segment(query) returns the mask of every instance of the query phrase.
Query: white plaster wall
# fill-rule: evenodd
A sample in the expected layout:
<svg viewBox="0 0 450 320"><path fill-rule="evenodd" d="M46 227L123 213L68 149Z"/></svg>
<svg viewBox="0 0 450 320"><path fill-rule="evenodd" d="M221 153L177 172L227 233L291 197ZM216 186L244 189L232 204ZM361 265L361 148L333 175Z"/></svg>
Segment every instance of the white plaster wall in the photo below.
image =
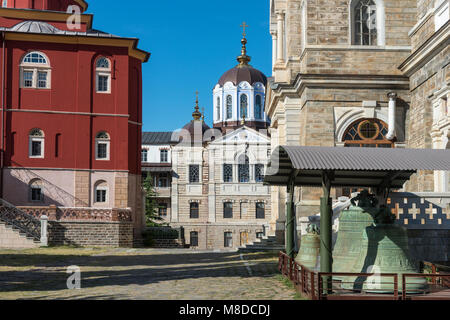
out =
<svg viewBox="0 0 450 320"><path fill-rule="evenodd" d="M147 163L161 163L160 154L160 150L163 149L168 149L169 151L168 159L168 163L172 162L172 154L171 146L169 145L144 145L143 144L142 149L147 149L148 151L148 156L146 164Z"/></svg>

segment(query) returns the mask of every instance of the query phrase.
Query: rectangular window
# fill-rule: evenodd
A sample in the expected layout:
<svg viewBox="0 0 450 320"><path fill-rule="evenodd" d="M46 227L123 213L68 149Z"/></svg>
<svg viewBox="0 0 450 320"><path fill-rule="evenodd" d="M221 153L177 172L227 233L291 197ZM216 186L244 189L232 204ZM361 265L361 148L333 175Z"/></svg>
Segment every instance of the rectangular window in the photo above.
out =
<svg viewBox="0 0 450 320"><path fill-rule="evenodd" d="M33 71L24 71L23 74L23 86L26 88L32 88L33 86Z"/></svg>
<svg viewBox="0 0 450 320"><path fill-rule="evenodd" d="M35 140L31 142L31 156L34 157L41 157L42 155L42 141L35 141Z"/></svg>
<svg viewBox="0 0 450 320"><path fill-rule="evenodd" d="M167 211L168 205L166 204L159 204L159 209L158 207L159 215L160 216L167 216Z"/></svg>
<svg viewBox="0 0 450 320"><path fill-rule="evenodd" d="M233 182L233 165L228 164L224 164L223 167L223 178L224 182Z"/></svg>
<svg viewBox="0 0 450 320"><path fill-rule="evenodd" d="M97 189L96 192L96 202L99 203L106 203L106 199L107 191L104 189Z"/></svg>
<svg viewBox="0 0 450 320"><path fill-rule="evenodd" d="M161 188L167 188L168 186L168 179L165 177L160 177L158 181L158 187Z"/></svg>
<svg viewBox="0 0 450 320"><path fill-rule="evenodd" d="M250 169L248 164L240 164L239 167L239 182L242 183L248 183L250 180Z"/></svg>
<svg viewBox="0 0 450 320"><path fill-rule="evenodd" d="M259 239L263 239L264 237L264 232L257 232L256 234L256 238Z"/></svg>
<svg viewBox="0 0 450 320"><path fill-rule="evenodd" d="M199 183L199 178L200 170L199 165L189 165L189 182L192 183Z"/></svg>
<svg viewBox="0 0 450 320"><path fill-rule="evenodd" d="M225 232L224 235L224 247L229 248L229 247L233 247L233 239L232 232Z"/></svg>
<svg viewBox="0 0 450 320"><path fill-rule="evenodd" d="M260 203L256 203L256 219L265 219L265 204L261 202Z"/></svg>
<svg viewBox="0 0 450 320"><path fill-rule="evenodd" d="M264 181L264 165L260 164L256 164L258 165L255 165L255 181L258 183L260 183Z"/></svg>
<svg viewBox="0 0 450 320"><path fill-rule="evenodd" d="M43 198L42 189L38 187L32 187L31 190L31 201L43 201Z"/></svg>
<svg viewBox="0 0 450 320"><path fill-rule="evenodd" d="M141 161L144 162L148 162L148 150L146 149L142 149L141 157Z"/></svg>
<svg viewBox="0 0 450 320"><path fill-rule="evenodd" d="M190 243L191 247L198 247L198 232L190 232Z"/></svg>
<svg viewBox="0 0 450 320"><path fill-rule="evenodd" d="M161 163L168 163L168 150L161 150L160 153L160 157Z"/></svg>
<svg viewBox="0 0 450 320"><path fill-rule="evenodd" d="M230 202L225 202L224 205L224 213L223 215L224 219L232 219L233 217L233 204Z"/></svg>
<svg viewBox="0 0 450 320"><path fill-rule="evenodd" d="M38 88L47 88L47 72L39 71L38 74L38 80L37 84Z"/></svg>
<svg viewBox="0 0 450 320"><path fill-rule="evenodd" d="M98 75L97 80L98 83L97 84L98 88L97 89L98 92L109 92L109 76L105 75Z"/></svg>
<svg viewBox="0 0 450 320"><path fill-rule="evenodd" d="M97 159L107 159L108 154L107 149L107 143L98 142L97 147Z"/></svg>
<svg viewBox="0 0 450 320"><path fill-rule="evenodd" d="M199 217L199 204L197 203L190 203L190 219L198 219Z"/></svg>

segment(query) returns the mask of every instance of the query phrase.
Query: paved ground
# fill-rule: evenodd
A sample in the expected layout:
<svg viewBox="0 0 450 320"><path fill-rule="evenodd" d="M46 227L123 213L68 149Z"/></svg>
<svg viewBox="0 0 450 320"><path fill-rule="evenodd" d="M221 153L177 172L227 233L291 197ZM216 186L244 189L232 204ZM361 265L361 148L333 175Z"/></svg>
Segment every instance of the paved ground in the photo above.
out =
<svg viewBox="0 0 450 320"><path fill-rule="evenodd" d="M251 254L198 252L178 250L134 249L93 249L51 248L20 251L0 251L0 299L136 299L173 300L200 299L227 300L231 299L246 300L285 300L294 299L295 292L283 283L276 269L277 259L273 254ZM66 273L67 266L78 265L81 269L81 290L67 290L66 280L70 275Z"/></svg>

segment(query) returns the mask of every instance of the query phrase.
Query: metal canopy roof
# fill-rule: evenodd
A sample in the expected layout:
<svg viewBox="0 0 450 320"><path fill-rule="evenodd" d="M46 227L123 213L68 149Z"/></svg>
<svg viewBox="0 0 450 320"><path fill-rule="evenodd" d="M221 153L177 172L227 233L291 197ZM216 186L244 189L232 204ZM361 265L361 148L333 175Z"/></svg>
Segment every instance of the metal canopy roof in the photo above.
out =
<svg viewBox="0 0 450 320"><path fill-rule="evenodd" d="M264 182L269 185L280 186L287 186L292 174L298 169L295 186L322 186L322 174L327 171L335 175L330 184L334 187L378 187L388 183L393 190L403 188L404 183L409 180L411 176L419 170L429 170L450 171L450 150L420 149L362 148L321 147L280 146L273 152L270 164L267 170Z"/></svg>

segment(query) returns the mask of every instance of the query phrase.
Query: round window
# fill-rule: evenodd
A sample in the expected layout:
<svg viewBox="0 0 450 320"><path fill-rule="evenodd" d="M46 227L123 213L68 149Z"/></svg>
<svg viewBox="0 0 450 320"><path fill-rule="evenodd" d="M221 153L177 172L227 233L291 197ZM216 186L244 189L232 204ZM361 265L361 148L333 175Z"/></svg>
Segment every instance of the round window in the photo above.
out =
<svg viewBox="0 0 450 320"><path fill-rule="evenodd" d="M366 139L373 139L377 136L379 132L379 128L377 124L373 122L369 121L364 121L366 122L362 122L359 128L359 132L360 136Z"/></svg>

